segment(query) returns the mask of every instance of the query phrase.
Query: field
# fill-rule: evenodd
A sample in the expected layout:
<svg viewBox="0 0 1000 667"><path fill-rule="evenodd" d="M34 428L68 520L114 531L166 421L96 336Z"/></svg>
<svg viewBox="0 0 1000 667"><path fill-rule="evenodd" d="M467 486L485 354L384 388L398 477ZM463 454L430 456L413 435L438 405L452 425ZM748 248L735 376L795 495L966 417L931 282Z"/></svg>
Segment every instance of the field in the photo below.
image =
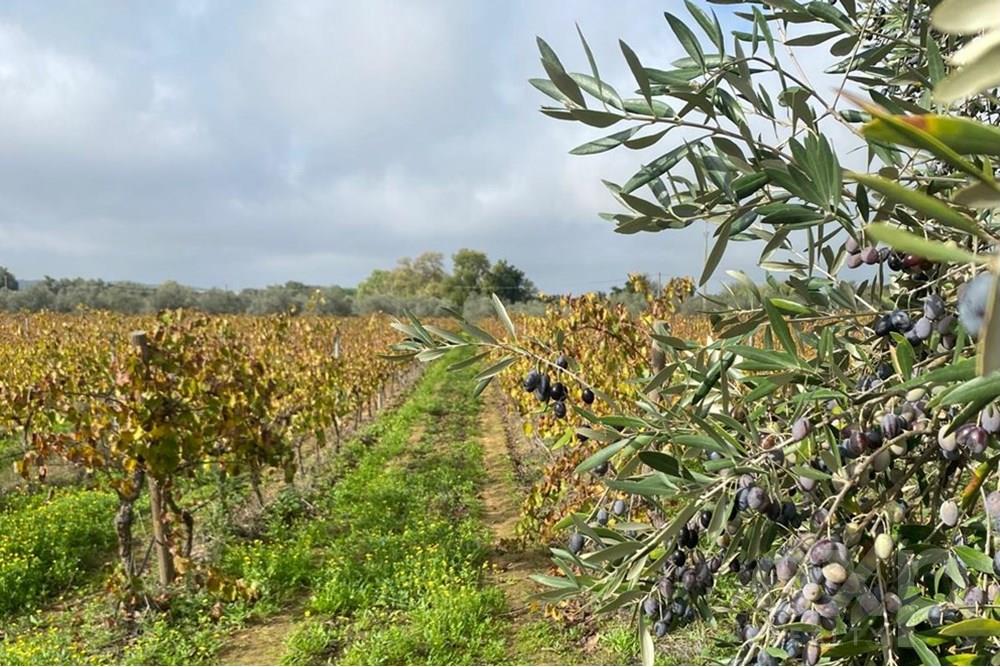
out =
<svg viewBox="0 0 1000 667"><path fill-rule="evenodd" d="M566 425L519 402L516 380L475 395L481 364L467 364L470 354L456 351L426 366L385 359L398 335L387 318L253 317L215 318L174 311L150 318L102 314L9 316L0 320L3 398L0 504L0 664L86 663L385 664L630 663L638 659L638 641L628 615L599 621L580 604L547 606L533 597L542 590L529 577L551 571L546 547L563 539L549 517L592 501L598 485L585 474L553 496L550 478L590 449L557 443ZM663 647L662 662L704 660L715 651L708 627L698 623ZM579 350L605 336L590 326L585 304L568 302L554 307L580 312ZM605 354L604 375L637 360ZM633 319L620 310L616 336L633 335ZM520 326L548 327L547 318L522 318Z"/></svg>

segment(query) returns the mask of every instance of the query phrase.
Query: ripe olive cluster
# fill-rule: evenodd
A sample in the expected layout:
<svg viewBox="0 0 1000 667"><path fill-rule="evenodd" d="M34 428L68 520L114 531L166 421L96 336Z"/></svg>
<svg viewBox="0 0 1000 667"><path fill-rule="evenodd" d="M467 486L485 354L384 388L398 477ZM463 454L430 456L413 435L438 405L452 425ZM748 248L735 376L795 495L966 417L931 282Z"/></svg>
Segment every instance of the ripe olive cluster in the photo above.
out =
<svg viewBox="0 0 1000 667"><path fill-rule="evenodd" d="M819 630L833 630L842 615L849 612L855 615L878 615L884 608L894 615L903 603L895 593L887 592L883 595L879 586L869 586L862 571L854 570L848 547L840 539L826 538L787 547L784 555L775 562L768 560L761 575L768 586L779 586L782 594L770 615L770 621L776 626L790 626L773 639L774 647L779 647L792 659L811 665L817 664L821 656ZM738 618L738 635L742 641L752 641L762 631L744 615ZM887 559L892 555L894 547L890 535L883 533L877 537L873 553L878 558ZM758 650L755 661L760 665L775 665L779 662L765 647Z"/></svg>
<svg viewBox="0 0 1000 667"><path fill-rule="evenodd" d="M715 578L724 560L718 555L707 557L698 547L703 532L708 529L712 519L712 512L705 510L682 527L680 534L672 550L661 558L660 576L654 581L648 582L652 589L648 596L641 602L642 612L651 620L654 636L663 637L673 629L694 621L697 617L696 606L699 598L708 594L715 585ZM618 499L612 502L610 512L602 507L595 515L595 523L601 527L607 526L612 514L622 519L628 515L629 507L624 500ZM570 553L577 554L585 547L586 539L580 532L573 532L569 539L568 545Z"/></svg>
<svg viewBox="0 0 1000 667"><path fill-rule="evenodd" d="M736 501L730 516L730 521L737 520L741 512L750 511L758 512L780 526L796 528L801 524L802 520L795 503L790 500L780 501L772 499L765 489L757 485L753 476L746 474L739 477L739 490L736 495Z"/></svg>
<svg viewBox="0 0 1000 667"><path fill-rule="evenodd" d="M715 586L715 577L722 565L722 556L707 557L697 548L702 531L708 528L711 520L711 512L704 511L682 529L675 548L663 561L662 574L656 582L655 588L642 602L643 611L653 623L653 633L658 637L663 637L673 629L691 622L697 617L696 606L699 598L708 594Z"/></svg>
<svg viewBox="0 0 1000 667"><path fill-rule="evenodd" d="M742 563L732 559L729 570L745 585L757 581L767 590L781 591L768 620L777 631L768 637L768 646L754 648L758 665L776 665L778 649L791 659L815 666L821 657L820 630L834 630L839 619L849 626L865 616L895 615L903 604L898 595L877 578L875 560L891 568L896 545L888 532L881 532L872 540L861 525L850 523L826 538L818 539L830 518L823 504L829 493L813 476L800 475L796 483L806 502L815 508L810 518L810 530L797 534L776 553L777 560L763 558ZM894 482L901 472L892 468L892 460L907 453L907 440L919 442L926 423L923 401L904 401L897 411L887 412L872 427L848 426L840 431L839 453L844 460L875 452L870 467L861 472L867 479L872 473L888 475L887 482ZM1000 586L994 581L985 590L976 584L954 594L956 599L930 607L926 622L933 627L960 620L964 613L979 613L985 604L994 604L1000 597ZM990 436L1000 431L1000 411L991 405L980 413L978 421L960 428L950 437L948 452L979 457L991 442ZM744 475L737 481L740 487L732 520L739 510L756 510L765 513L775 504L756 482ZM954 500L945 500L939 510L941 525L945 530L958 526L962 510ZM738 618L738 638L745 643L755 639L761 630L744 615ZM1000 530L1000 492L992 492L986 499L986 511L995 528ZM800 417L791 427L791 442L799 442L814 431L809 420ZM904 523L909 508L901 500L891 507L892 523ZM843 472L833 476L834 488L857 473L848 463ZM815 458L809 465L824 474L830 472L821 458ZM993 565L996 574L1000 577L1000 554L996 554Z"/></svg>
<svg viewBox="0 0 1000 667"><path fill-rule="evenodd" d="M992 277L987 273L978 276L961 287L956 308L949 309L941 295L936 293L928 294L923 300L920 316L914 320L906 310L896 309L879 316L870 325L876 336L884 340L887 346L896 345L891 336L894 332L904 336L914 349L918 360L924 359L934 351L950 351L956 346L959 322L972 339L977 339L982 329L991 288ZM890 363L884 361L877 364L874 374L863 375L858 379L857 389L868 392L892 377L895 371Z"/></svg>
<svg viewBox="0 0 1000 667"><path fill-rule="evenodd" d="M757 581L767 589L782 593L768 620L777 631L768 637L768 647L754 648L757 665L779 664L777 648L791 659L810 665L817 664L821 656L819 631L835 629L839 619L849 626L863 616L894 616L903 604L897 594L876 577L875 559L891 570L896 545L888 532L879 532L872 540L868 529L852 522L837 529L823 502L829 498L829 483L835 491L852 478L861 489L868 488L875 475L885 476L885 484L895 484L904 473L892 464L927 437L926 403L918 391L866 427L855 423L840 430L838 452L845 466L824 483L812 475L799 475L796 485L812 509L809 531L798 533L776 553L776 562L767 557L740 564L735 558L729 568L744 585ZM952 462L964 458L982 459L1000 430L1000 410L990 404L973 420L949 434L944 426L936 437L942 458ZM974 583L963 590L954 591L949 600L928 608L926 621L932 628L980 613L985 605L1000 601L1000 585L995 580L984 587ZM735 509L758 509L773 506L768 493L745 475L740 478ZM938 507L939 529L948 530L960 526L963 510L955 500L947 499ZM1000 531L1000 492L993 491L986 497L986 512L995 529ZM813 423L801 417L792 424L790 442L797 443L813 433ZM906 522L909 509L902 499L890 504L891 525ZM740 641L752 641L761 630L742 616L737 630ZM822 457L816 457L807 465L829 477L831 472ZM865 455L873 456L863 470L847 462ZM994 573L1000 578L1000 552L993 558ZM956 531L955 544L962 544L964 537ZM831 537L819 539L826 528Z"/></svg>
<svg viewBox="0 0 1000 667"><path fill-rule="evenodd" d="M535 398L544 405L553 400L552 411L555 416L560 419L564 418L568 412L566 402L570 397L568 387L561 381L552 381L549 375L538 370L532 370L527 374L522 383L524 391L534 394ZM588 387L582 387L580 394L581 401L588 405L592 404L596 398L592 389ZM555 367L564 370L568 370L570 366L570 359L565 355L560 355L555 361Z"/></svg>
<svg viewBox="0 0 1000 667"><path fill-rule="evenodd" d="M782 596L771 612L769 620L776 627L787 626L771 641L771 648L779 648L790 658L811 666L818 663L821 653L818 632L833 630L841 618L846 624L859 623L863 617L896 616L903 604L899 595L874 576L874 561L890 565L896 546L888 533L879 533L860 562L855 565L847 544L857 545L861 537L845 531L844 540L833 538L818 539L808 536L800 544L786 545L783 556L775 562L765 559L756 567L767 587L778 586ZM1000 584L993 580L986 588L974 584L957 592L947 601L929 606L925 611L926 624L933 627L956 622L966 616L981 614L986 604L995 605L1000 597ZM749 642L757 637L762 629L752 624L744 613L737 617L739 639ZM1000 492L992 492L986 499L987 515L995 527L1000 528ZM941 508L941 520L944 527L951 528L958 524L959 508L953 501L947 501ZM756 651L756 662L760 665L774 665L779 663L767 646ZM1000 552L993 557L993 574L1000 578ZM902 514L893 518L902 522Z"/></svg>
<svg viewBox="0 0 1000 667"><path fill-rule="evenodd" d="M980 414L980 423L967 423L957 429L952 433L947 433L947 427L943 427L937 436L942 458L950 461L959 459L964 454L977 459L981 458L985 452L989 443L990 435L996 435L1000 430L1000 413L992 406L988 406Z"/></svg>
<svg viewBox="0 0 1000 667"><path fill-rule="evenodd" d="M876 265L886 261L889 257L891 250L885 247L880 249L874 246L869 246L862 248L855 239L851 238L845 243L845 248L847 255L845 262L847 267L852 269L860 267L863 264L872 265Z"/></svg>
<svg viewBox="0 0 1000 667"><path fill-rule="evenodd" d="M956 343L956 325L959 319L974 339L982 326L990 288L989 277L983 275L964 287L958 303L958 317L946 307L945 301L940 294L932 292L924 296L920 314L899 308L878 316L870 325L876 336L893 346L892 333L902 335L918 351L925 343L934 343L935 349L952 350ZM884 263L893 271L901 272L898 278L900 285L910 290L926 290L931 280L936 277L940 266L917 255L900 253L886 248L862 247L853 238L846 241L847 266L854 269L864 264L872 265ZM864 391L872 386L871 376L865 376L858 385ZM886 376L879 379L886 379L892 373L890 368Z"/></svg>
<svg viewBox="0 0 1000 667"><path fill-rule="evenodd" d="M781 595L767 606L771 609L768 619L773 629L765 645L753 647L753 657L759 665L779 665L782 651L789 659L813 666L821 659L822 631L834 630L840 620L849 626L864 617L895 615L902 605L901 599L878 578L876 561L882 562L883 573L891 572L896 548L889 532L878 532L873 539L865 527L852 522L838 526L837 519L828 515L830 493L853 479L860 489L889 487L902 479L903 471L892 464L933 434L927 433L928 415L921 391L909 394L896 408L874 417L869 424L851 424L839 430L837 452L844 465L834 473L827 464L828 457L818 456L803 462L793 487L781 489L769 487L767 481L745 473L737 479L735 500L728 526L717 542L724 550L740 532L740 524L761 517L780 525L791 536L772 558L730 559L728 570L743 585L760 585L764 591L779 591ZM978 418L948 434L943 430L936 438L943 457L950 462L964 457L981 459L1000 431L1000 410L990 404L979 413ZM957 621L1000 599L1000 583L993 582L986 586L971 585L963 591L955 591L949 601L930 607L926 622L932 627ZM791 423L787 444L794 446L814 434L814 423L804 416ZM962 511L954 499L942 502L939 513L942 529L958 527ZM739 641L750 642L762 630L741 615L737 628ZM1000 491L987 496L987 511L996 529L1000 531ZM889 508L893 524L906 522L909 509L903 500L893 502ZM780 466L786 459L780 447L765 448L771 461ZM723 557L700 555L681 558L718 565ZM994 557L994 569L1000 578L1000 553ZM863 466L852 461L870 455ZM681 534L678 550L690 537ZM700 519L708 526L708 512L703 512ZM821 450L826 446L821 437L815 440ZM669 623L655 630L669 631ZM805 474L810 467L820 474ZM808 521L807 531L797 531ZM855 501L870 502L861 495ZM876 477L885 481L873 485Z"/></svg>
<svg viewBox="0 0 1000 667"><path fill-rule="evenodd" d="M896 251L890 251L886 256L886 264L890 270L897 271L902 271L917 278L926 278L926 272L934 266L932 262L918 255L903 253Z"/></svg>
<svg viewBox="0 0 1000 667"><path fill-rule="evenodd" d="M863 247L854 239L850 238L845 244L846 257L845 263L848 268L855 269L863 265L875 265L884 264L892 271L903 271L915 277L925 277L925 272L932 267L933 263L918 255L898 252L886 247L867 246Z"/></svg>
<svg viewBox="0 0 1000 667"><path fill-rule="evenodd" d="M877 337L887 338L894 332L902 335L915 347L919 346L930 339L935 332L939 333L941 346L947 350L953 349L956 341L955 332L956 317L946 312L946 307L941 295L931 294L924 299L922 315L914 322L906 311L898 309L882 315L871 325Z"/></svg>

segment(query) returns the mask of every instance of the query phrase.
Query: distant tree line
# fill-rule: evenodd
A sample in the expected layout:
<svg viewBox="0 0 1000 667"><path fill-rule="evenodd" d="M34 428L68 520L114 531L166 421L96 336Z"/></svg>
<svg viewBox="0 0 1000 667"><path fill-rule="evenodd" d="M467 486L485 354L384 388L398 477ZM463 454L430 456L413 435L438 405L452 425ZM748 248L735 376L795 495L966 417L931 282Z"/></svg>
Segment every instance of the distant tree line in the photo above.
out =
<svg viewBox="0 0 1000 667"><path fill-rule="evenodd" d="M378 295L391 295L404 298L423 297L437 299L462 307L469 298L496 293L508 303L517 303L531 300L536 294L536 288L523 272L505 260L501 260L491 263L486 254L475 250L461 249L452 255L452 274L445 271L443 254L435 252L426 252L413 259L403 257L393 270L374 270L356 289L360 298Z"/></svg>
<svg viewBox="0 0 1000 667"><path fill-rule="evenodd" d="M197 289L169 281L157 286L135 283L85 279L57 279L46 277L42 280L21 285L10 271L0 266L0 311L41 311L70 312L83 308L138 314L178 308L188 308L214 314L238 314L311 313L337 315L380 313L398 314L408 309L420 316L439 315L447 307L465 308L474 311L492 310L487 297L495 292L511 305L530 301L536 297L536 288L522 271L503 259L492 263L483 252L464 249L454 253L452 273L447 273L442 253L431 252L399 260L395 269L376 269L355 288L313 286L293 281L280 285L234 291L222 289Z"/></svg>
<svg viewBox="0 0 1000 667"><path fill-rule="evenodd" d="M368 314L378 312L401 315L406 309L422 317L442 314L444 308L459 308L471 320L494 314L490 294L498 293L514 312L542 313L545 306L533 284L522 271L504 260L491 263L483 252L463 249L452 255L452 272L446 272L441 253L427 252L415 258L401 258L394 269L376 269L355 288L313 286L292 280L280 285L234 291L222 289L197 289L169 281L155 287L137 283L82 279L46 279L23 284L5 267L0 266L0 312L37 311L71 312L82 308L138 314L182 307L212 314L244 314L309 313L335 315ZM689 315L735 308L746 308L756 297L748 286L733 282L716 295L693 295L682 304L680 312ZM658 282L647 274L635 274L634 279L600 294L612 302L625 304L636 316L647 307L645 291L635 286L644 282L650 290L660 289ZM788 296L793 290L764 281L757 286L757 292L769 296Z"/></svg>
<svg viewBox="0 0 1000 667"><path fill-rule="evenodd" d="M221 289L200 290L169 281L157 286L152 286L129 282L112 282L79 278L71 279L54 279L49 277L26 285L20 289L3 288L0 276L0 311L41 311L70 312L83 308L135 314L178 308L190 308L214 314L235 314L240 313L261 314L308 311L329 314L351 314L354 307L353 290L336 287L316 287L294 282L271 286L261 289L245 289L237 292Z"/></svg>

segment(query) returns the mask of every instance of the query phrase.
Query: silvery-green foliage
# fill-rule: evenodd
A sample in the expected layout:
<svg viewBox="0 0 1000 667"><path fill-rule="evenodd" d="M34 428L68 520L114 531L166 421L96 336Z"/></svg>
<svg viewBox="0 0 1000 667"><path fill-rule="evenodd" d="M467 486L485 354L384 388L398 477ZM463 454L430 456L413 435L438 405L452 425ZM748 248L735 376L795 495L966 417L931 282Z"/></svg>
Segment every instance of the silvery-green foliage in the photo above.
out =
<svg viewBox="0 0 1000 667"><path fill-rule="evenodd" d="M929 3L898 0L744 1L668 3L663 33L687 54L673 63L646 63L623 41L620 47L632 80L606 81L583 33L577 67L539 38L543 76L530 82L549 99L541 112L555 119L599 128L602 135L570 151L577 156L635 150L636 171L621 183L605 182L618 209L601 215L618 234L682 234L705 225L712 237L700 283L719 279L736 245L756 250L768 289L741 271L726 272L741 296L712 304L713 341L684 341L653 333L668 370L638 380L635 402L609 417L596 417L583 406L570 406L587 423L580 433L605 445L578 472L615 470L605 483L615 502L595 500L589 511L566 518L568 547L551 550L562 577L541 576L547 602L577 596L601 614L629 610L635 617L645 660L652 660L655 639L690 621L719 613L711 591L726 576L754 590L758 606L718 633L736 663L997 664L1000 624L994 605L1000 591L1000 493L997 489L1000 320L992 317L998 295L992 274L998 229L992 214L1000 189L993 177L1000 150L996 96L988 91L949 111L934 101L955 99L947 57L969 39L932 29ZM483 386L523 349L462 321L462 335L424 329L414 321L400 326L411 338L398 349L430 359L444 348L470 345L509 356L481 373ZM740 25L727 33L715 9L733 14ZM954 19L956 2L944 0L939 11ZM960 94L979 93L983 79Z"/></svg>

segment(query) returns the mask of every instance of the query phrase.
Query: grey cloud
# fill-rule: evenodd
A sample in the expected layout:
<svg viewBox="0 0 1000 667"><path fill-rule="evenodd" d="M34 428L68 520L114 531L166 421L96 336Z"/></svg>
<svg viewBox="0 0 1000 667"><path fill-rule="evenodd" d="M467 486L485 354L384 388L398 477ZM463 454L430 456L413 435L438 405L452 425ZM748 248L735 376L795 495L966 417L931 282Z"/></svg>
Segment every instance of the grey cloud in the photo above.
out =
<svg viewBox="0 0 1000 667"><path fill-rule="evenodd" d="M432 249L449 253L463 246L480 248L523 266L542 288L550 291L604 289L632 270L697 275L704 255L704 227L640 238L616 236L596 213L615 207L599 179L625 180L644 155L624 152L580 159L567 154L571 147L600 135L601 131L544 118L536 111L543 98L526 83L540 72L533 36L543 34L574 68L586 67L573 24L578 19L601 62L602 73L624 90L633 86L616 44L622 36L652 65L682 56L662 19L663 4L649 1L548 3L373 0L360 3L306 1L131 3L25 2L0 7L0 204L0 260L23 277L79 275L155 282L172 278L198 285L254 286L286 280L354 284L376 266L391 266L398 257ZM753 252L738 250L728 265L752 266Z"/></svg>

